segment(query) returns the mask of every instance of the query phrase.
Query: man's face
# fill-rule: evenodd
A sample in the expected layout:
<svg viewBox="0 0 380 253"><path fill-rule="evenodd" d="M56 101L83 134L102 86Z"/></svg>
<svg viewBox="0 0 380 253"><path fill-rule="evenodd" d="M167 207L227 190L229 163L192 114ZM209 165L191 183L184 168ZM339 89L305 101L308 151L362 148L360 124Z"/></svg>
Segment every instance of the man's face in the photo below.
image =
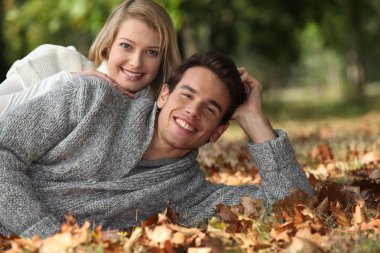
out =
<svg viewBox="0 0 380 253"><path fill-rule="evenodd" d="M200 67L194 67L187 70L173 91L169 94L168 86L165 84L157 101L157 105L161 110L159 114L158 121L157 136L161 144L170 149L177 149L185 153L210 141L216 141L228 126L228 124L220 125L220 122L230 104L231 99L226 85L212 72L206 68Z"/></svg>

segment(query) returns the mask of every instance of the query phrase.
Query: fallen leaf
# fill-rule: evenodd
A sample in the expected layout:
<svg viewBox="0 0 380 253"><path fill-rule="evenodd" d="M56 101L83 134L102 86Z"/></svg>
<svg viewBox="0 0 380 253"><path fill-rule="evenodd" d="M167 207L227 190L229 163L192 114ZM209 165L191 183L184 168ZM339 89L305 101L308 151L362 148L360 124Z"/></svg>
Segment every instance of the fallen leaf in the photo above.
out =
<svg viewBox="0 0 380 253"><path fill-rule="evenodd" d="M367 217L365 209L365 204L363 200L360 200L355 206L353 209L353 213L352 222L353 224L357 225L359 224L367 221Z"/></svg>
<svg viewBox="0 0 380 253"><path fill-rule="evenodd" d="M152 246L155 246L164 247L164 245L165 241L170 240L172 236L172 230L167 227L168 226L163 225L159 225L152 228L146 227L145 228L145 233L147 237L148 237L152 244Z"/></svg>
<svg viewBox="0 0 380 253"><path fill-rule="evenodd" d="M289 246L285 249L285 252L290 253L298 253L302 252L313 253L324 253L324 251L315 243L311 241L304 238L297 237L293 237L291 242Z"/></svg>
<svg viewBox="0 0 380 253"><path fill-rule="evenodd" d="M217 213L224 221L231 222L236 222L238 220L238 216L234 213L231 210L231 206L228 206L223 204L219 204L215 207L217 207Z"/></svg>
<svg viewBox="0 0 380 253"><path fill-rule="evenodd" d="M210 248L195 248L192 247L188 248L188 249L187 253L211 253L212 251L212 249Z"/></svg>
<svg viewBox="0 0 380 253"><path fill-rule="evenodd" d="M246 217L253 218L251 219L256 219L260 216L262 211L263 211L265 205L264 204L262 200L254 200L248 196L245 196L241 197L241 202L244 208L244 213L242 214Z"/></svg>
<svg viewBox="0 0 380 253"><path fill-rule="evenodd" d="M351 226L351 223L347 216L347 214L343 211L341 210L341 206L339 201L334 202L330 203L330 208L334 217L339 225L343 227L347 227Z"/></svg>
<svg viewBox="0 0 380 253"><path fill-rule="evenodd" d="M315 202L316 204L317 198L315 197L311 197L306 193L303 191L299 189L292 189L290 192L284 199L276 201L272 206L272 211L277 214L282 213L283 211L287 212L291 210L293 210L294 206L298 204L302 204L308 207L312 207Z"/></svg>
<svg viewBox="0 0 380 253"><path fill-rule="evenodd" d="M375 152L369 152L365 153L360 159L360 162L363 164L367 164L376 163L380 161L380 157L375 154L373 153Z"/></svg>

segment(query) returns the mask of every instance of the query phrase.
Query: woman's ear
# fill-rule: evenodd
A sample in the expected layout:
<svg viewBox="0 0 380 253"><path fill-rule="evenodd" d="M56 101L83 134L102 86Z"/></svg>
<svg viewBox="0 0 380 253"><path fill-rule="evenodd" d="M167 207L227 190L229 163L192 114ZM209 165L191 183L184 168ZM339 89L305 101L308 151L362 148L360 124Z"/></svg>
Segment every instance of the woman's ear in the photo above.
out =
<svg viewBox="0 0 380 253"><path fill-rule="evenodd" d="M218 127L215 131L210 138L210 142L216 142L229 126L229 122L226 123L219 126Z"/></svg>
<svg viewBox="0 0 380 253"><path fill-rule="evenodd" d="M168 84L163 84L165 85L162 85L161 91L156 101L157 105L157 106L160 110L166 102L169 95L170 94Z"/></svg>

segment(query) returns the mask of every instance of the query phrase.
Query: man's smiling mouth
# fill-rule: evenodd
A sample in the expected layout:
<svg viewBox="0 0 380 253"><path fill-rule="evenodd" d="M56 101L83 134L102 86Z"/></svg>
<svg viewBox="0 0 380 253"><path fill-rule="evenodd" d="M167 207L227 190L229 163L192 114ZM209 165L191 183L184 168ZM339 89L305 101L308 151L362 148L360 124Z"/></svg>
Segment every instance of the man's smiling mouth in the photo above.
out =
<svg viewBox="0 0 380 253"><path fill-rule="evenodd" d="M189 125L188 123L181 119L177 118L175 120L178 124L178 125L187 130L194 133L196 132L196 129Z"/></svg>

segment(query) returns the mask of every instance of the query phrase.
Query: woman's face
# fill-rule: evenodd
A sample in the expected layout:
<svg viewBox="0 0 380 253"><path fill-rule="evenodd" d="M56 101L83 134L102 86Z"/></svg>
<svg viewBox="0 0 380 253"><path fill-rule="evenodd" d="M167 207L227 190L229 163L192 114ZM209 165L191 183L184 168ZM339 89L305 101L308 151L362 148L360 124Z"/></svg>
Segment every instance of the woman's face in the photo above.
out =
<svg viewBox="0 0 380 253"><path fill-rule="evenodd" d="M161 65L160 42L159 34L140 20L135 18L127 18L121 25L117 34L110 48L108 60L108 68L110 76L116 81L122 90L127 90L132 92L136 92L151 84L151 83L155 78Z"/></svg>

